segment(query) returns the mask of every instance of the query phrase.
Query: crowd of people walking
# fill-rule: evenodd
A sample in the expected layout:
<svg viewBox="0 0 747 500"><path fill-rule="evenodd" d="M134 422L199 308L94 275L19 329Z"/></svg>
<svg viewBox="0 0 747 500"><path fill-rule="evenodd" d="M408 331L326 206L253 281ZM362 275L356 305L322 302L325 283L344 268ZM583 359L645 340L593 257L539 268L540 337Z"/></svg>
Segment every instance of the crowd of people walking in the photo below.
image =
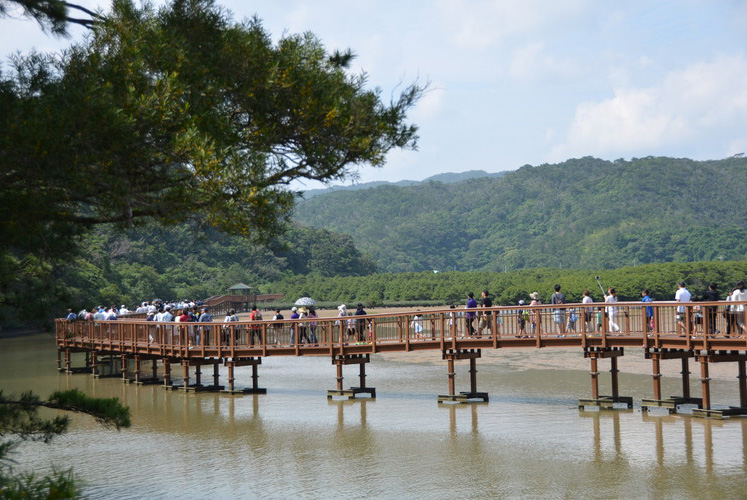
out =
<svg viewBox="0 0 747 500"><path fill-rule="evenodd" d="M710 283L700 296L695 297L681 280L673 294L672 316L655 311L654 298L648 289L640 290L641 306L633 306L630 300L620 302L616 288L602 289L603 301L595 302L590 291L584 289L580 303L569 303L565 292L560 284L554 286L545 304L537 291L528 294L529 304L522 297L514 304L503 304L497 307L487 289L481 291L479 302L473 292L468 292L463 308L451 304L448 315L448 329L463 338L489 336L493 334L526 337L536 336L539 332L561 336L605 332L615 335L631 328L629 318L632 311L641 330L646 332L663 331L670 327L678 334L701 333L710 335L741 336L746 335L744 303L747 299L747 290L743 281L739 281L723 297L716 283ZM234 309L228 310L222 319L223 325L216 330L225 344L233 334L239 341L239 335L251 345L262 343L278 345L283 341L295 344L319 345L319 316L314 306L291 307L288 319L297 321L284 323L286 316L277 308L269 321L273 323L266 328L260 324L266 319L255 304L245 321L250 325L229 326L241 320ZM68 309L66 317L68 321L113 321L132 314L153 323L211 323L216 321L208 308L191 301L172 302L153 301L140 303L133 311L124 306L99 306L78 312ZM341 326L347 343L358 344L370 342L372 337L372 324L362 303L358 303L354 312L349 311L345 304L338 305L334 325L338 331ZM408 323L408 333L416 339L434 338L428 332L431 315L418 311ZM211 328L204 325L188 328L190 346L208 342Z"/></svg>

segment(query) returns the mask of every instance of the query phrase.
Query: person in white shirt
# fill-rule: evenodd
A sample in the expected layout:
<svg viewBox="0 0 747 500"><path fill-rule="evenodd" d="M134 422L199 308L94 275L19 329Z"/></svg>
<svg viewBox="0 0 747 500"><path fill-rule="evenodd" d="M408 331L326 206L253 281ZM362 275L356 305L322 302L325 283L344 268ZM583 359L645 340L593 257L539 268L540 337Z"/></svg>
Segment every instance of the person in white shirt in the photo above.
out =
<svg viewBox="0 0 747 500"><path fill-rule="evenodd" d="M612 306L606 307L606 311L608 316L609 330L611 333L615 333L620 332L621 328L617 323L617 314L618 310L617 306ZM617 296L615 288L608 288L608 295L605 295L605 303L616 304L617 302Z"/></svg>
<svg viewBox="0 0 747 500"><path fill-rule="evenodd" d="M731 306L731 311L737 332L740 337L745 335L745 308L744 304L736 304ZM735 288L731 296L731 302L740 302L747 301L747 292L745 289L745 282L740 280L736 283Z"/></svg>
<svg viewBox="0 0 747 500"><path fill-rule="evenodd" d="M584 310L584 317L585 331L593 331L593 325L592 321L594 308L592 307L585 307ZM590 297L590 293L588 289L583 290L583 295L582 304L589 304L593 303L593 299Z"/></svg>
<svg viewBox="0 0 747 500"><path fill-rule="evenodd" d="M676 311L677 333L680 334L687 332L687 327L685 322L687 317L686 310L686 306L682 305L678 305ZM690 302L692 298L692 295L686 287L685 282L681 281L678 284L678 289L675 295L675 301L680 302Z"/></svg>

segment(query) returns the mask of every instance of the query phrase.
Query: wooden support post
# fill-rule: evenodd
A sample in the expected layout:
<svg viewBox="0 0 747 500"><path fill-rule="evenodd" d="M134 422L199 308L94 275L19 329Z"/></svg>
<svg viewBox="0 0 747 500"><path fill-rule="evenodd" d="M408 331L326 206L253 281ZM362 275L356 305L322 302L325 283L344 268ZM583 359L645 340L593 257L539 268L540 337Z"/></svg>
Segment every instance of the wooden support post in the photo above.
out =
<svg viewBox="0 0 747 500"><path fill-rule="evenodd" d="M338 354L332 356L332 362L336 368L336 389L327 391L327 398L331 399L335 397L344 397L348 399L356 399L357 395L362 393L369 394L370 398L375 398L375 388L366 387L366 378L365 365L370 362L370 354L352 354L348 355L342 354ZM360 386L344 389L343 379L343 365L359 364L359 378Z"/></svg>
<svg viewBox="0 0 747 500"><path fill-rule="evenodd" d="M747 361L747 354L742 354L738 351L732 351L728 352L704 352L703 354L696 356L701 365L701 382L703 394L703 401L702 408L693 410L693 416L712 418L720 418L742 415L747 415L747 373L745 369L745 364ZM740 407L731 406L727 408L711 409L710 392L709 362L736 362L739 370L738 378L740 398Z"/></svg>
<svg viewBox="0 0 747 500"><path fill-rule="evenodd" d="M183 373L183 388L188 388L190 384L189 383L189 362L188 360L184 360L182 361Z"/></svg>
<svg viewBox="0 0 747 500"><path fill-rule="evenodd" d="M135 355L137 356L134 356L134 380L136 383L140 382L140 367L141 369L140 356Z"/></svg>
<svg viewBox="0 0 747 500"><path fill-rule="evenodd" d="M120 358L121 360L121 376L124 382L125 381L127 380L128 358L126 354L122 354Z"/></svg>
<svg viewBox="0 0 747 500"><path fill-rule="evenodd" d="M619 371L617 365L617 358L615 357L610 358L611 363L611 367L610 371L611 375L611 384L612 396L615 400L619 398L619 376L618 378Z"/></svg>
<svg viewBox="0 0 747 500"><path fill-rule="evenodd" d="M447 361L449 389L449 394L438 396L438 403L462 403L489 402L488 393L484 392L477 392L477 381L476 376L477 372L476 365L476 359L481 357L481 350L477 349L467 349L463 350L455 349L450 349L443 352L442 358ZM470 391L456 394L455 385L455 360L468 359L470 364Z"/></svg>
<svg viewBox="0 0 747 500"><path fill-rule="evenodd" d="M66 372L69 373L71 372L71 353L69 349L65 349L65 362Z"/></svg>
<svg viewBox="0 0 747 500"><path fill-rule="evenodd" d="M692 356L692 352L676 349L672 350L662 349L664 350L654 349L646 351L645 355L647 359L652 358L654 374L654 399L648 399L644 398L641 403L641 409L644 413L652 408L662 408L666 409L671 413L676 413L680 405L696 405L699 407L703 404L700 398L690 398L689 379L688 358ZM661 383L660 362L663 360L671 360L674 359L680 359L682 366L682 375L683 395L664 398L661 393Z"/></svg>
<svg viewBox="0 0 747 500"><path fill-rule="evenodd" d="M91 361L92 359L91 367L91 371L92 375L96 376L99 375L98 370L98 356L96 352L92 350L92 356Z"/></svg>
<svg viewBox="0 0 747 500"><path fill-rule="evenodd" d="M234 375L234 367L233 362L229 362L228 365L228 371L229 391L232 392L235 390L234 383L235 380Z"/></svg>
<svg viewBox="0 0 747 500"><path fill-rule="evenodd" d="M447 364L448 388L450 396L455 396L455 363L453 357L447 357Z"/></svg>
<svg viewBox="0 0 747 500"><path fill-rule="evenodd" d="M708 358L705 356L700 357L701 373L701 384L703 404L703 410L711 410L710 401L710 382L709 373Z"/></svg>
<svg viewBox="0 0 747 500"><path fill-rule="evenodd" d="M598 367L598 357L591 357L591 369L590 376L591 374L592 394L592 399L599 399L598 378L599 374Z"/></svg>
<svg viewBox="0 0 747 500"><path fill-rule="evenodd" d="M366 373L365 369L366 363L360 363L359 366L359 386L362 390L366 388Z"/></svg>
<svg viewBox="0 0 747 500"><path fill-rule="evenodd" d="M224 363L228 366L229 378L229 385L227 390L219 386L217 387L220 392L228 394L266 394L266 389L258 387L258 366L263 362L261 357L251 357L247 358L233 359ZM236 389L235 386L235 368L239 366L252 366L252 388Z"/></svg>
<svg viewBox="0 0 747 500"><path fill-rule="evenodd" d="M157 371L157 359L153 359L152 362L152 379L157 380L158 376Z"/></svg>
<svg viewBox="0 0 747 500"><path fill-rule="evenodd" d="M593 347L595 348L584 348L584 357L591 359L591 371L592 397L589 399L580 399L578 405L579 409L583 409L587 406L593 406L603 410L615 410L615 404L625 404L629 410L633 405L632 397L624 397L619 395L619 388L618 365L617 358L624 355L624 350L620 348ZM599 373L598 360L601 358L610 358L611 364L610 375L611 373L611 384L612 396L599 396Z"/></svg>
<svg viewBox="0 0 747 500"><path fill-rule="evenodd" d="M58 371L62 371L62 351L59 349L57 349L57 365Z"/></svg>
<svg viewBox="0 0 747 500"><path fill-rule="evenodd" d="M219 387L219 364L216 360L213 365L214 370L213 371L213 385L217 387L218 385Z"/></svg>
<svg viewBox="0 0 747 500"><path fill-rule="evenodd" d="M252 364L252 389L255 391L259 389L258 382L258 365L256 364Z"/></svg>
<svg viewBox="0 0 747 500"><path fill-rule="evenodd" d="M738 360L738 379L740 399L740 408L747 408L747 374L744 360Z"/></svg>
<svg viewBox="0 0 747 500"><path fill-rule="evenodd" d="M470 367L469 371L470 375L470 383L471 393L477 393L477 376L476 361L473 357L469 359Z"/></svg>
<svg viewBox="0 0 747 500"><path fill-rule="evenodd" d="M661 384L660 361L658 353L652 356L653 370L654 398L656 400L662 400L661 391Z"/></svg>
<svg viewBox="0 0 747 500"><path fill-rule="evenodd" d="M343 372L343 363L342 359L335 359L336 369L336 386L338 391L343 391L343 379L344 381Z"/></svg>
<svg viewBox="0 0 747 500"><path fill-rule="evenodd" d="M171 366L169 358L164 358L163 362L164 366L164 387L169 388L171 388Z"/></svg>
<svg viewBox="0 0 747 500"><path fill-rule="evenodd" d="M681 359L681 364L682 368L681 372L682 380L682 388L683 398L690 399L690 382L689 375L690 377L689 364L689 360L686 356Z"/></svg>
<svg viewBox="0 0 747 500"><path fill-rule="evenodd" d="M201 366L198 364L195 369L195 384L199 386L200 384L201 386Z"/></svg>

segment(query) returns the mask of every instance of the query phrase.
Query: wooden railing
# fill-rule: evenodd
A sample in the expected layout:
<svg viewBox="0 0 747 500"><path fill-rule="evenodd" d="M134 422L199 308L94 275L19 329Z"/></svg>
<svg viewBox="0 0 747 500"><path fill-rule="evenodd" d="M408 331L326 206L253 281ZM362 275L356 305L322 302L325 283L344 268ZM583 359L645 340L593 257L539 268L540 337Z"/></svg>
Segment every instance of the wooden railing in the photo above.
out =
<svg viewBox="0 0 747 500"><path fill-rule="evenodd" d="M697 302L684 304L673 302L620 302L611 306L604 303L527 306L500 306L487 309L450 309L297 320L190 323L157 323L138 319L110 321L78 321L56 320L57 347L174 357L230 357L284 355L321 355L342 353L513 347L604 347L625 346L706 350L747 349L744 327L744 311L732 312L735 308L744 308L745 303L728 302ZM651 316L647 317L645 308L650 308Z"/></svg>

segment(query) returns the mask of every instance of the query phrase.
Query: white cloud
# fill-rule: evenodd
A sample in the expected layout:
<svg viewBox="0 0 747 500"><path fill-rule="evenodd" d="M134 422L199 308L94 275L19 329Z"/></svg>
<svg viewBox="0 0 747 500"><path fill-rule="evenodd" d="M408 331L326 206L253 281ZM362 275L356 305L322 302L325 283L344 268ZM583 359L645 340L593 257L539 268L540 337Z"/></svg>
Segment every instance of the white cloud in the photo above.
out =
<svg viewBox="0 0 747 500"><path fill-rule="evenodd" d="M444 100L446 97L446 89L441 85L437 83L431 82L429 89L420 100L412 113L412 117L410 121L417 123L421 123L436 117L442 112L444 105Z"/></svg>
<svg viewBox="0 0 747 500"><path fill-rule="evenodd" d="M747 89L744 84L747 79L747 60L742 56L721 56L709 61L694 63L681 70L670 71L657 85L646 88L616 88L613 97L599 102L585 102L577 106L574 118L569 127L565 142L556 146L552 151L550 161L559 161L568 157L591 155L605 157L655 154L673 146L686 151L689 142L722 129L743 129L738 125L747 119ZM723 151L730 147L728 141L734 144L744 142L744 137L735 138L723 139Z"/></svg>
<svg viewBox="0 0 747 500"><path fill-rule="evenodd" d="M571 78L578 75L580 71L576 64L569 59L564 60L560 60L554 56L546 53L544 42L534 42L517 49L513 52L509 66L509 72L510 76L517 80L526 81L541 80L547 78Z"/></svg>
<svg viewBox="0 0 747 500"><path fill-rule="evenodd" d="M562 20L573 16L582 10L588 1L578 0L562 2L549 2L541 0L526 0L519 2L511 0L442 0L437 5L442 17L449 26L450 39L459 48L482 50L497 44L503 40L518 34L541 31L545 26L562 24Z"/></svg>

